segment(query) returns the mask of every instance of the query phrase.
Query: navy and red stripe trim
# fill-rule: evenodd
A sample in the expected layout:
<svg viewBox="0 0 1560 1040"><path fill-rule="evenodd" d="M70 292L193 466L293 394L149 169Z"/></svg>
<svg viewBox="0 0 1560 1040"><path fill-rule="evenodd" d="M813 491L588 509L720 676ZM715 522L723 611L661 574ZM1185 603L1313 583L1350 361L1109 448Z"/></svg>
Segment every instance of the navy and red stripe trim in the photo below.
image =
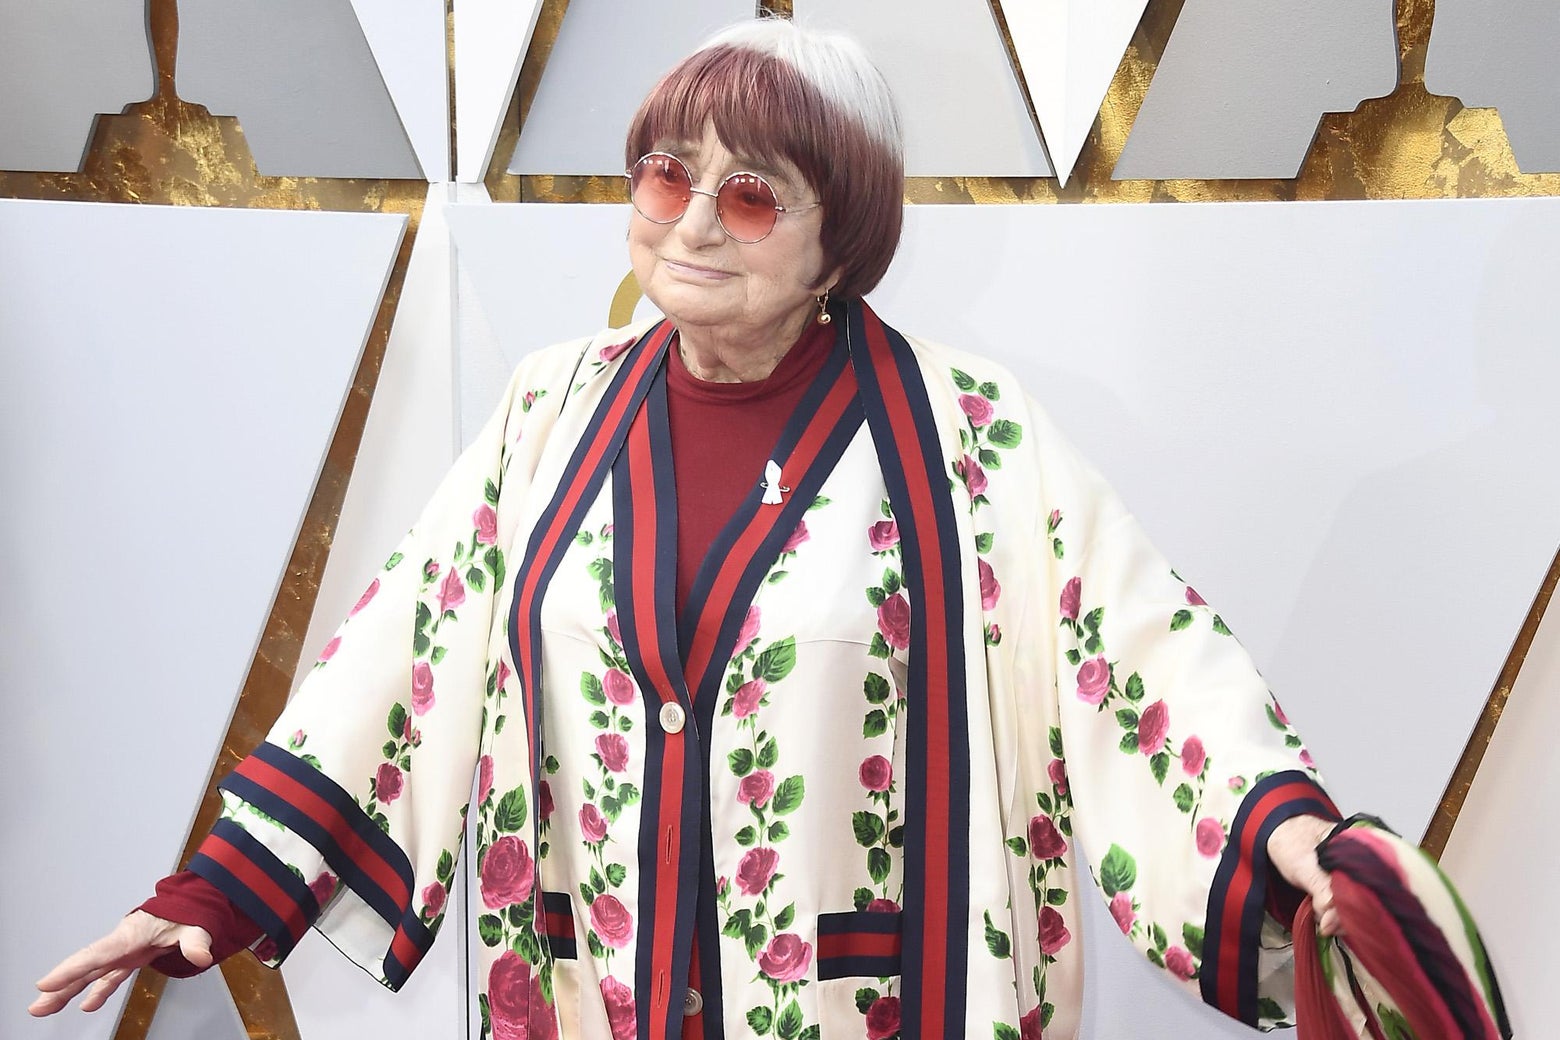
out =
<svg viewBox="0 0 1560 1040"><path fill-rule="evenodd" d="M572 900L569 892L543 892L541 898L540 930L546 937L553 957L557 959L577 959L578 955Z"/></svg>
<svg viewBox="0 0 1560 1040"><path fill-rule="evenodd" d="M534 793L540 780L542 717L542 630L540 616L545 592L591 505L596 501L650 387L659 372L674 331L670 323L664 321L651 328L623 357L564 471L566 475L538 519L514 577L514 592L509 621L509 647L521 689L521 705L527 727L530 781ZM532 844L540 845L539 814L532 814Z"/></svg>
<svg viewBox="0 0 1560 1040"><path fill-rule="evenodd" d="M665 395L665 371L661 371L639 409L613 467L614 573L618 622L629 667L644 695L646 712L644 786L641 798L639 932L635 971L635 994L645 1012L637 1018L640 1040L664 1040L681 1034L682 1004L694 931L691 909L696 906L701 833L684 818L685 811L701 804L705 796L698 731L691 721L690 702L675 647L676 511ZM689 720L678 733L669 733L657 722L657 713L666 704L676 704Z"/></svg>
<svg viewBox="0 0 1560 1040"><path fill-rule="evenodd" d="M864 304L852 304L848 314L850 346L880 464L899 529L911 616L907 693L904 968L902 1032L907 1036L933 1038L962 1036L965 1026L969 877L969 756L966 703L965 614L961 576L962 560L952 497L948 494L949 464L943 457L933 411L919 365L906 339L882 323Z"/></svg>
<svg viewBox="0 0 1560 1040"><path fill-rule="evenodd" d="M1338 820L1338 810L1325 792L1306 773L1296 770L1273 774L1255 783L1241 802L1210 891L1200 978L1203 1001L1247 1025L1258 1025L1258 958L1270 868L1266 847L1272 829L1293 816L1308 814Z"/></svg>
<svg viewBox="0 0 1560 1040"><path fill-rule="evenodd" d="M817 924L817 968L819 981L856 976L882 978L901 974L902 959L902 912L858 911L854 912L820 914Z"/></svg>
<svg viewBox="0 0 1560 1040"><path fill-rule="evenodd" d="M263 743L219 785L277 821L313 846L338 878L395 931L384 958L383 973L391 988L398 989L430 948L434 938L412 908L413 870L404 852L360 808L349 793L320 771L275 744ZM320 909L305 885L301 893L281 876L297 880L264 846L231 821L218 823L190 867L218 887L246 912L263 902L270 912L270 924L261 916L253 917L284 955L317 917ZM283 902L290 892L294 911L288 914Z"/></svg>

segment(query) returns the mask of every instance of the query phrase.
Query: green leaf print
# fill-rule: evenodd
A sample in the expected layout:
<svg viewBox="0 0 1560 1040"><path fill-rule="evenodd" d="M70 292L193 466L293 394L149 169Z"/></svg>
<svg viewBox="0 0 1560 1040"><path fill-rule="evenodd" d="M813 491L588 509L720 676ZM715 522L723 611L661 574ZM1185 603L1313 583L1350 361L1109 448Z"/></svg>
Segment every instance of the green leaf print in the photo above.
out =
<svg viewBox="0 0 1560 1040"><path fill-rule="evenodd" d="M803 1024L803 1014L798 1002L792 999L780 1013L775 1023L775 1031L780 1040L798 1040Z"/></svg>
<svg viewBox="0 0 1560 1040"><path fill-rule="evenodd" d="M752 772L754 764L754 756L751 750L744 748L738 748L728 754L728 763L731 770L737 777L744 777Z"/></svg>
<svg viewBox="0 0 1560 1040"><path fill-rule="evenodd" d="M735 839L740 846L745 847L751 847L757 840L757 833L754 827L750 825L742 828L734 835Z"/></svg>
<svg viewBox="0 0 1560 1040"><path fill-rule="evenodd" d="M778 759L778 746L776 740L771 737L760 748L757 757L757 764L762 768L769 768L775 765Z"/></svg>
<svg viewBox="0 0 1560 1040"><path fill-rule="evenodd" d="M988 381L980 384L978 391L980 395L993 402L1000 399L1000 392L997 384L993 382Z"/></svg>
<svg viewBox="0 0 1560 1040"><path fill-rule="evenodd" d="M881 847L877 847L868 850L867 863L869 875L875 884L881 884L887 879L891 870L891 859L889 853Z"/></svg>
<svg viewBox="0 0 1560 1040"><path fill-rule="evenodd" d="M1134 709L1128 708L1117 709L1115 714L1119 725L1124 729L1135 730L1138 725L1139 719L1138 713Z"/></svg>
<svg viewBox="0 0 1560 1040"><path fill-rule="evenodd" d="M865 811L855 811L852 817L853 832L859 845L870 848L879 844L885 835L885 826L883 820L873 812Z"/></svg>
<svg viewBox="0 0 1560 1040"><path fill-rule="evenodd" d="M887 728L887 717L883 709L874 709L864 718L863 731L864 737L871 738L885 733Z"/></svg>
<svg viewBox="0 0 1560 1040"><path fill-rule="evenodd" d="M1258 1002L1258 1018L1274 1021L1284 1021L1287 1017L1283 1008L1277 1001L1267 997L1259 997Z"/></svg>
<svg viewBox="0 0 1560 1040"><path fill-rule="evenodd" d="M768 840L772 843L781 841L788 837L790 832L788 826L782 821L777 821L768 828Z"/></svg>
<svg viewBox="0 0 1560 1040"><path fill-rule="evenodd" d="M771 806L777 815L786 815L796 810L802 803L805 793L805 783L802 776L796 775L783 780L778 786L771 802Z"/></svg>
<svg viewBox="0 0 1560 1040"><path fill-rule="evenodd" d="M858 911L865 911L868 906L874 897L873 893L870 889L863 887L858 887L853 894L853 902L854 908Z"/></svg>
<svg viewBox="0 0 1560 1040"><path fill-rule="evenodd" d="M1022 439L1022 429L1020 425L1010 420L1000 419L992 423L987 429L987 437L990 443L1000 448L1009 449L1018 446Z"/></svg>
<svg viewBox="0 0 1560 1040"><path fill-rule="evenodd" d="M987 947L992 956L998 959L1005 959L1010 956L1011 942L1007 934L994 927L989 910L984 915L984 934Z"/></svg>
<svg viewBox="0 0 1560 1040"><path fill-rule="evenodd" d="M1183 927L1183 940L1188 951L1197 959L1201 961L1205 934L1203 929L1187 922Z"/></svg>
<svg viewBox="0 0 1560 1040"><path fill-rule="evenodd" d="M1214 615L1212 623L1213 630L1218 634L1229 636L1234 635L1220 615Z"/></svg>
<svg viewBox="0 0 1560 1040"><path fill-rule="evenodd" d="M1050 750L1053 756L1059 758L1063 758L1063 748L1060 728L1056 726L1050 726L1048 734L1048 741Z"/></svg>
<svg viewBox="0 0 1560 1040"><path fill-rule="evenodd" d="M1187 783L1182 783L1174 790L1173 799L1178 809L1185 814L1191 812L1195 799L1195 795L1191 787Z"/></svg>
<svg viewBox="0 0 1560 1040"><path fill-rule="evenodd" d="M1130 755L1137 754L1139 749L1138 734L1134 731L1127 731L1123 735L1119 743L1119 749L1122 753Z"/></svg>
<svg viewBox="0 0 1560 1040"><path fill-rule="evenodd" d="M1145 688L1144 683L1139 673L1133 672L1128 678L1125 689L1125 695L1129 701L1136 702L1142 700L1145 695Z"/></svg>
<svg viewBox="0 0 1560 1040"><path fill-rule="evenodd" d="M407 717L406 709L399 703L394 703L387 716L387 729L393 737L398 740L402 738L404 734Z"/></svg>
<svg viewBox="0 0 1560 1040"><path fill-rule="evenodd" d="M494 827L501 832L513 833L521 830L527 819L527 805L524 787L518 786L504 795L499 802L494 819Z"/></svg>
<svg viewBox="0 0 1560 1040"><path fill-rule="evenodd" d="M479 592L485 591L486 579L486 574L480 567L472 566L467 571L465 576L467 584L473 589Z"/></svg>
<svg viewBox="0 0 1560 1040"><path fill-rule="evenodd" d="M1151 771L1157 782L1162 786L1167 776L1170 762L1170 756L1167 752L1161 751L1150 757L1150 765Z"/></svg>
<svg viewBox="0 0 1560 1040"><path fill-rule="evenodd" d="M856 989L855 996L855 1005L860 1014L865 1015L875 1001L880 995L877 990L865 987Z"/></svg>
<svg viewBox="0 0 1560 1040"><path fill-rule="evenodd" d="M954 383L961 391L968 392L976 389L978 383L973 377L959 369L952 369L951 373Z"/></svg>
<svg viewBox="0 0 1560 1040"><path fill-rule="evenodd" d="M769 1008L760 1006L753 1008L747 1012L746 1019L749 1026L757 1036L764 1036L770 1033L773 1023L773 1015Z"/></svg>
<svg viewBox="0 0 1560 1040"><path fill-rule="evenodd" d="M1025 838L1021 836L1015 836L1007 839L1005 843L1008 848L1014 855L1021 856L1027 856L1027 843Z"/></svg>
<svg viewBox="0 0 1560 1040"><path fill-rule="evenodd" d="M488 504L496 506L499 500L499 491L497 486L492 479L487 479L485 483L484 492L484 497Z"/></svg>
<svg viewBox="0 0 1560 1040"><path fill-rule="evenodd" d="M993 1040L1022 1040L1018 1029L1011 1025L998 1022L1000 1023L993 1023Z"/></svg>
<svg viewBox="0 0 1560 1040"><path fill-rule="evenodd" d="M484 914L479 919L479 935L484 945L490 947L496 947L502 942L503 926L501 919L495 914Z"/></svg>
<svg viewBox="0 0 1560 1040"><path fill-rule="evenodd" d="M1131 890L1137 878L1136 864L1134 858L1118 845L1112 844L1101 865L1100 876L1100 884L1106 895L1112 897L1119 892Z"/></svg>
<svg viewBox="0 0 1560 1040"><path fill-rule="evenodd" d="M484 562L492 574L495 587L503 585L506 571L502 553L497 546L491 546L485 552L483 558Z"/></svg>
<svg viewBox="0 0 1560 1040"><path fill-rule="evenodd" d="M994 543L994 534L990 532L986 532L977 535L976 540L976 546L978 554L984 555L990 552Z"/></svg>
<svg viewBox="0 0 1560 1040"><path fill-rule="evenodd" d="M758 656L753 669L753 676L764 680L770 684L778 683L791 673L796 663L796 651L794 637L789 637L772 644Z"/></svg>
<svg viewBox="0 0 1560 1040"><path fill-rule="evenodd" d="M402 562L405 555L399 552L395 552L389 557L384 566L383 570L388 572L393 569Z"/></svg>
<svg viewBox="0 0 1560 1040"><path fill-rule="evenodd" d="M605 705L607 700L601 680L593 674L588 672L582 674L580 682L581 691L587 702L597 705Z"/></svg>
<svg viewBox="0 0 1560 1040"><path fill-rule="evenodd" d="M436 865L436 878L447 885L453 877L454 869L454 858L448 850L443 850L440 855Z"/></svg>
<svg viewBox="0 0 1560 1040"><path fill-rule="evenodd" d="M1192 623L1193 617L1191 611L1183 608L1175 612L1170 623L1170 631L1179 631L1185 629Z"/></svg>
<svg viewBox="0 0 1560 1040"><path fill-rule="evenodd" d="M606 876L607 880L612 887L619 887L625 882L627 874L626 866L619 863L612 863L607 865L606 870Z"/></svg>
<svg viewBox="0 0 1560 1040"><path fill-rule="evenodd" d="M875 673L871 673L864 679L864 693L869 703L882 703L888 700L891 693L891 688L887 679L882 675Z"/></svg>

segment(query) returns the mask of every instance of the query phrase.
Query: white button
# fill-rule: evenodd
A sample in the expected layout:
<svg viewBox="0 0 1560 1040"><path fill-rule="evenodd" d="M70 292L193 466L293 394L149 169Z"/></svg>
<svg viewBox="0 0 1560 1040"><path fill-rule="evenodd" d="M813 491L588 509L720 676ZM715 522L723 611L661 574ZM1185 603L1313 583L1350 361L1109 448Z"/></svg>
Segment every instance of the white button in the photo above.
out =
<svg viewBox="0 0 1560 1040"><path fill-rule="evenodd" d="M697 1015L702 1011L704 1004L701 994L697 990L690 987L685 993L684 1012L685 1017L691 1017Z"/></svg>
<svg viewBox="0 0 1560 1040"><path fill-rule="evenodd" d="M659 721L664 731L670 734L678 733L683 729L686 721L686 714L680 705L674 702L666 702L661 708L659 714Z"/></svg>

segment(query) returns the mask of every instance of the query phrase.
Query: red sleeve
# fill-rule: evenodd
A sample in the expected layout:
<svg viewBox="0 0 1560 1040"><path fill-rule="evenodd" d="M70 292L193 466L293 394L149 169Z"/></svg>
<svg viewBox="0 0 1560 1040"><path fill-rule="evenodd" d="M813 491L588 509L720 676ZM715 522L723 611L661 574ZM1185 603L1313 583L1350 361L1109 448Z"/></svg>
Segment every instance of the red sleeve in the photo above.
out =
<svg viewBox="0 0 1560 1040"><path fill-rule="evenodd" d="M213 965L255 943L263 932L218 889L204 878L186 870L165 878L157 883L154 895L137 908L154 916L180 924L202 927L212 936ZM150 963L152 967L170 977L183 978L198 974L201 970L186 960L176 946Z"/></svg>

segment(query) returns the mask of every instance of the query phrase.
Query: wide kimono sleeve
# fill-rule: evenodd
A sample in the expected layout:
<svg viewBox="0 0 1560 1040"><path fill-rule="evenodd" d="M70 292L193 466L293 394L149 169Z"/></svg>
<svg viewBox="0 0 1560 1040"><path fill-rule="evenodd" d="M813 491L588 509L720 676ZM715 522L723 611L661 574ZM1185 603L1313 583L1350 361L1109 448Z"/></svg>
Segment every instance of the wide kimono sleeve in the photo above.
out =
<svg viewBox="0 0 1560 1040"><path fill-rule="evenodd" d="M493 417L452 467L415 524L352 609L263 743L221 783L220 817L188 867L215 885L265 932L254 951L265 963L278 965L312 924L347 956L391 989L399 989L431 944L446 911L485 724L486 702L500 679L508 548L537 459L584 342L544 350L522 362Z"/></svg>
<svg viewBox="0 0 1560 1040"><path fill-rule="evenodd" d="M1118 928L1147 958L1212 1006L1254 1027L1293 1023L1292 943L1282 919L1292 918L1293 904L1284 907L1265 849L1272 828L1298 813L1337 818L1308 753L1253 663L1220 614L1160 554L1115 493L1051 426L1039 408L1030 406L1030 427L1040 490L1032 537L1039 544L1045 602L1033 605L1037 623L1049 626L1059 725L1043 754L1064 758L1075 832Z"/></svg>

